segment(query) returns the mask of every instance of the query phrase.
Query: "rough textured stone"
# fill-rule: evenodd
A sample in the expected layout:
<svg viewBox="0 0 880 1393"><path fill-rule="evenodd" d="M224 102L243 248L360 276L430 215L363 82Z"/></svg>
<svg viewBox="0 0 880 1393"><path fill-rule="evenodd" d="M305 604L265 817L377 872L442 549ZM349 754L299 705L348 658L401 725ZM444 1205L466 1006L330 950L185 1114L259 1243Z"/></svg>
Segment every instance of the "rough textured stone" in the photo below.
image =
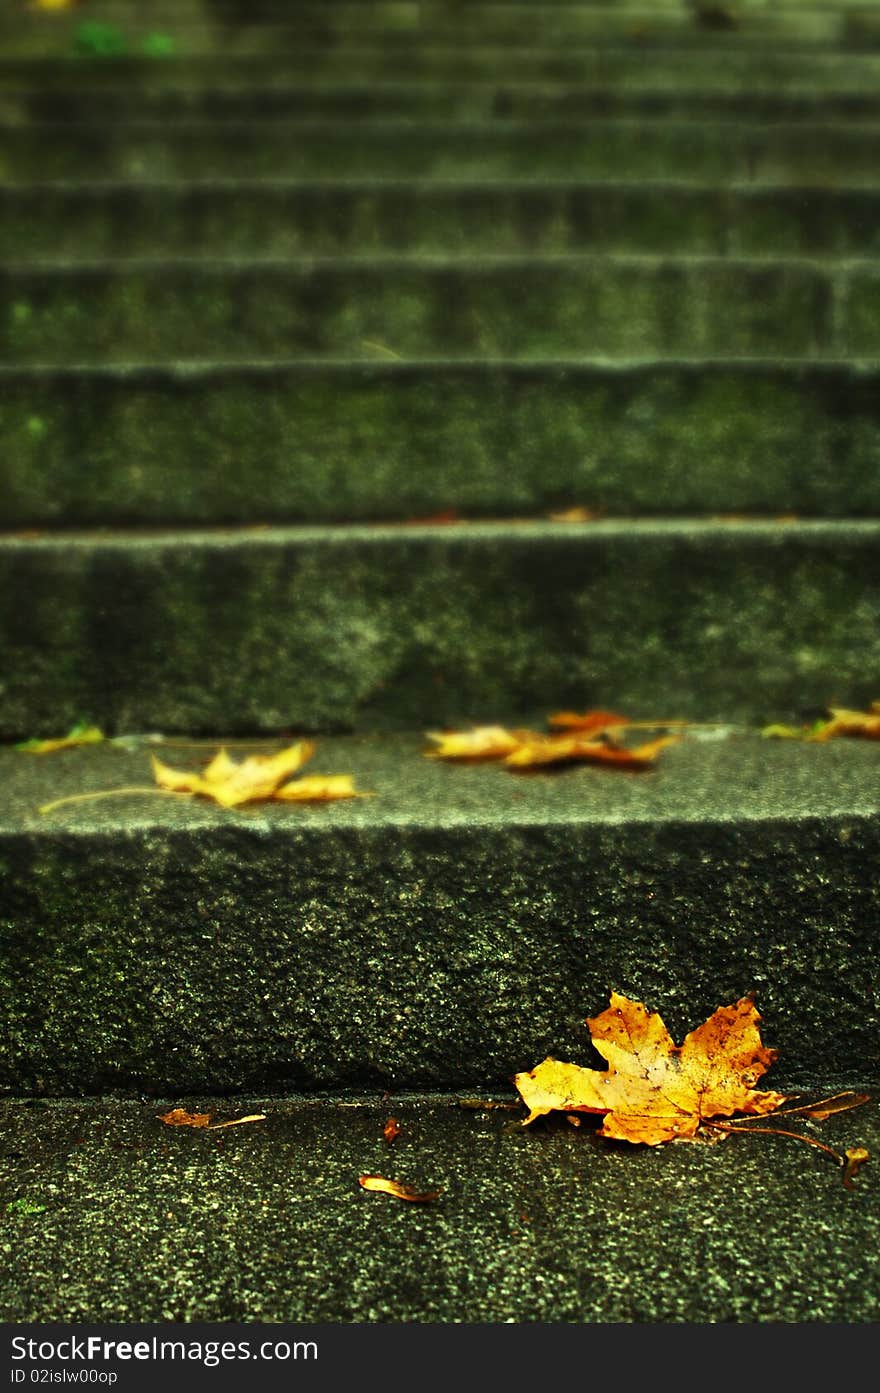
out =
<svg viewBox="0 0 880 1393"><path fill-rule="evenodd" d="M537 120L534 109L526 120L370 120L158 121L8 124L0 128L0 176L6 181L30 181L38 168L43 179L145 179L386 177L423 178L570 178L574 169L584 178L678 178L688 181L734 178L831 185L847 180L873 185L877 178L878 123L835 120L753 122L737 120L579 119L576 111L570 119Z"/></svg>
<svg viewBox="0 0 880 1393"><path fill-rule="evenodd" d="M3 1104L0 1155L0 1318L9 1322L502 1323L822 1323L822 1359L835 1342L829 1325L874 1322L880 1269L876 1165L869 1163L848 1192L831 1158L788 1138L736 1136L716 1146L682 1144L654 1149L618 1146L559 1122L512 1131L517 1112L476 1113L445 1102L396 1098L355 1107L266 1098L198 1100L220 1117L265 1110L266 1122L212 1133L166 1128L155 1117L177 1098L144 1104ZM876 1103L809 1130L836 1148L880 1145ZM359 1189L359 1173L389 1173L415 1184L443 1188L437 1203L419 1207ZM403 1128L392 1149L382 1140L381 1127L392 1111ZM860 1345L854 1328L840 1332L849 1352ZM334 1334L330 1330L318 1347L327 1356Z"/></svg>
<svg viewBox="0 0 880 1393"><path fill-rule="evenodd" d="M534 514L580 504L611 516L722 513L851 517L880 513L880 416L877 371L856 365L713 361L618 364L386 363L84 370L0 370L0 490L4 526L231 523L246 516L266 522L408 519L456 509L464 516Z"/></svg>
<svg viewBox="0 0 880 1393"><path fill-rule="evenodd" d="M256 805L230 814L206 802L139 795L67 806L40 818L37 807L67 793L152 783L146 754L98 747L42 759L7 750L0 761L5 797L0 829L3 1087L20 1092L495 1086L549 1055L586 1061L591 1052L584 1019L605 1006L611 988L647 1002L679 1037L718 1006L754 990L767 1025L766 1042L780 1050L779 1080L826 1082L880 1074L876 973L880 855L876 745L854 741L808 746L744 737L709 743L692 738L665 751L656 769L639 776L587 767L520 777L498 766L458 767L425 760L420 738L319 741L315 772L350 772L373 799L316 807ZM167 749L168 763L199 760L197 752Z"/></svg>
<svg viewBox="0 0 880 1393"><path fill-rule="evenodd" d="M877 523L619 522L579 524L522 523L269 529L185 533L8 537L0 543L0 631L5 659L0 698L0 732L9 737L51 733L83 716L114 731L134 728L252 734L259 730L402 729L529 711L614 702L695 720L784 719L806 707L871 701L879 655L880 553Z"/></svg>
<svg viewBox="0 0 880 1393"><path fill-rule="evenodd" d="M880 353L880 323L864 311L860 290L870 271L829 268L822 261L638 256L396 257L386 254L372 258L321 258L274 262L208 258L8 269L2 279L8 306L0 353L7 362L198 360L209 344L213 357L266 359L291 358L428 357L533 359L671 354L780 355L799 358L834 356L851 348L865 356Z"/></svg>
<svg viewBox="0 0 880 1393"><path fill-rule="evenodd" d="M392 252L473 253L545 255L581 251L758 255L870 255L880 249L880 190L749 186L686 186L658 181L646 185L616 181L492 182L488 183L348 181L337 184L226 180L180 187L152 184L34 184L0 189L0 255L14 259L26 245L32 258L92 260L115 256L186 256L196 245L207 256L373 255Z"/></svg>

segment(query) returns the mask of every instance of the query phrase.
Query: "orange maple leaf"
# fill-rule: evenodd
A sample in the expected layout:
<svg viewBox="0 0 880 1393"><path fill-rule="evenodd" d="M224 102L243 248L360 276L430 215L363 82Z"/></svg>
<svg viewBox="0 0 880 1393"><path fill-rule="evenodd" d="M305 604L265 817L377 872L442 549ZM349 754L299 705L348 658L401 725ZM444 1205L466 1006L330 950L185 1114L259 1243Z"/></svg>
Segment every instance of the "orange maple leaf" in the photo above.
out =
<svg viewBox="0 0 880 1393"><path fill-rule="evenodd" d="M154 775L159 786L170 791L199 794L211 798L223 807L230 808L251 801L322 801L360 796L354 788L351 777L346 775L318 776L287 782L314 753L314 745L303 740L273 755L251 755L239 763L232 761L224 747L200 773L174 770L151 755Z"/></svg>
<svg viewBox="0 0 880 1393"><path fill-rule="evenodd" d="M583 735L597 735L613 729L625 728L631 724L629 718L616 713L597 709L581 713L566 711L553 714L548 717L548 723L551 728L575 731Z"/></svg>
<svg viewBox="0 0 880 1393"><path fill-rule="evenodd" d="M612 992L608 1009L587 1021L595 1047L611 1066L605 1072L548 1059L531 1071L517 1074L514 1083L530 1112L523 1125L550 1111L604 1113L601 1136L649 1145L695 1137L703 1122L716 1117L728 1117L737 1112L764 1115L776 1109L789 1095L755 1090L755 1084L777 1057L777 1052L763 1047L758 1028L760 1017L750 996L715 1011L704 1024L688 1034L680 1047L675 1045L660 1016L639 1003Z"/></svg>

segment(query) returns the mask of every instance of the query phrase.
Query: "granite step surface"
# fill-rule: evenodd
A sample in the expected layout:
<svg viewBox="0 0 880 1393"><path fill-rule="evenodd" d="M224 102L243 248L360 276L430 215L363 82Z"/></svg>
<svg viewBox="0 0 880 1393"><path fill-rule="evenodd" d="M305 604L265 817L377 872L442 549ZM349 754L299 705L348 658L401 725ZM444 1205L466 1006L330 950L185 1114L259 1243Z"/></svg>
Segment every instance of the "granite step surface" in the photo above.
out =
<svg viewBox="0 0 880 1393"><path fill-rule="evenodd" d="M480 44L467 42L427 44L416 34L407 41L289 46L263 53L239 52L234 44L221 53L202 52L155 58L145 54L109 57L34 55L0 57L0 88L38 84L68 86L73 79L85 86L117 85L121 82L249 82L257 85L306 78L379 80L393 78L523 80L614 83L638 89L647 79L648 85L705 87L707 71L716 71L721 89L746 91L753 83L852 91L875 87L880 69L878 52L836 52L824 46L795 49L766 44L754 49L703 45L687 48L657 48L647 53L641 45L544 44L539 37L522 46Z"/></svg>
<svg viewBox="0 0 880 1393"><path fill-rule="evenodd" d="M835 186L844 183L877 187L877 153L880 125L872 121L701 122L661 119L430 121L399 119L224 121L204 118L177 121L147 120L120 124L48 122L4 125L0 130L0 174L5 182L30 181L38 169L42 180L186 179L196 181L223 178L456 178L477 181L510 178L678 179L700 183L729 179Z"/></svg>
<svg viewBox="0 0 880 1393"><path fill-rule="evenodd" d="M294 729L367 731L496 719L498 714L619 703L699 720L788 720L806 706L858 705L876 698L873 675L879 658L880 521L632 520L591 522L530 521L175 531L5 535L0 546L0 637L5 655L0 733L9 738L58 733L82 718L112 729L253 733Z"/></svg>
<svg viewBox="0 0 880 1393"><path fill-rule="evenodd" d="M709 359L604 363L395 361L376 346L374 362L67 368L0 368L0 489L3 528L212 524L368 521L532 515L580 507L597 516L754 515L842 518L880 515L880 372L876 363Z"/></svg>
<svg viewBox="0 0 880 1393"><path fill-rule="evenodd" d="M518 1129L519 1110L467 1110L456 1097L398 1097L319 1101L255 1095L234 1102L216 1093L197 1104L219 1118L264 1111L265 1121L216 1133L166 1127L156 1117L180 1098L109 1102L72 1099L39 1106L22 1099L0 1104L3 1142L0 1147L0 1320L19 1323L167 1322L182 1324L201 1321L268 1324L322 1324L315 1333L320 1367L332 1367L337 1343L332 1323L446 1323L442 1349L459 1355L454 1328L462 1322L494 1324L502 1366L519 1336L517 1367L539 1373L547 1346L535 1335L535 1322L552 1322L553 1348L566 1348L564 1323L709 1323L720 1329L746 1323L762 1348L758 1327L793 1322L797 1350L806 1341L820 1363L844 1348L870 1355L880 1252L876 1165L866 1165L848 1191L831 1157L781 1136L732 1137L717 1146L679 1143L653 1149L605 1143L586 1122L580 1129L552 1121ZM877 1102L812 1128L810 1135L838 1149L880 1146ZM359 1174L386 1173L418 1187L442 1189L436 1204L408 1204L360 1189ZM574 1346L595 1364L593 1329L584 1328ZM391 1114L402 1129L391 1147L381 1133ZM314 1384L314 1361L296 1366ZM275 1385L265 1365L258 1376L263 1387Z"/></svg>
<svg viewBox="0 0 880 1393"><path fill-rule="evenodd" d="M15 12L0 25L6 53L86 53L103 39L110 54L146 48L147 53L164 51L148 42L159 33L174 40L175 51L185 54L235 45L237 52L304 43L342 43L354 41L409 42L414 36L426 42L460 41L526 45L538 34L542 43L636 44L643 47L723 44L725 50L776 42L793 47L818 44L860 47L875 37L871 11L855 6L843 10L817 4L793 10L751 7L740 9L735 22L715 27L685 4L665 7L645 3L617 5L559 3L541 6L540 24L518 3L364 5L356 3L310 3L242 10L202 7L200 11L179 7L90 5L88 13L57 16ZM89 25L110 26L114 32L101 34Z"/></svg>
<svg viewBox="0 0 880 1393"><path fill-rule="evenodd" d="M704 84L685 87L653 84L648 66L643 83L635 87L596 82L587 84L524 80L413 81L402 78L378 81L293 81L253 84L238 82L188 84L167 76L158 81L148 73L143 84L119 82L95 87L72 81L67 86L15 85L0 89L0 119L8 126L32 121L95 124L106 121L213 119L222 120L329 118L362 120L370 117L483 121L499 119L664 118L683 120L723 119L740 121L805 120L815 123L835 119L876 120L880 105L877 87L815 89L810 85L751 84L742 90Z"/></svg>
<svg viewBox="0 0 880 1393"><path fill-rule="evenodd" d="M384 254L376 256L267 259L198 257L81 263L8 263L0 269L0 299L6 307L0 342L0 360L8 364L180 361L211 355L230 359L424 357L545 359L668 355L779 356L794 358L872 357L880 353L880 266L872 259L835 260L636 255L403 256Z"/></svg>
<svg viewBox="0 0 880 1393"><path fill-rule="evenodd" d="M153 785L150 751L174 768L202 768L218 745L109 743L43 756L0 749L5 799L0 821L3 1089L13 1094L440 1089L508 1088L513 1074L551 1056L590 1063L585 1017L603 1009L613 988L660 1011L677 1040L719 1006L753 991L767 1025L765 1042L778 1050L777 1086L853 1087L880 1075L876 980L880 830L877 743L850 739L818 744L762 739L752 728L687 732L641 774L585 765L521 776L497 764L455 765L425 758L422 735L319 738L309 771L348 774L371 797L317 805L253 804L230 810L180 794L131 793L55 806L64 796ZM658 711L659 696L634 715ZM255 746L230 746L237 759Z"/></svg>
<svg viewBox="0 0 880 1393"><path fill-rule="evenodd" d="M202 255L219 256L373 255L386 250L468 255L473 253L542 255L585 251L746 256L866 256L880 252L880 188L770 185L728 181L702 185L677 181L563 180L546 181L360 180L321 181L222 179L212 182L33 182L0 188L0 257L66 260Z"/></svg>

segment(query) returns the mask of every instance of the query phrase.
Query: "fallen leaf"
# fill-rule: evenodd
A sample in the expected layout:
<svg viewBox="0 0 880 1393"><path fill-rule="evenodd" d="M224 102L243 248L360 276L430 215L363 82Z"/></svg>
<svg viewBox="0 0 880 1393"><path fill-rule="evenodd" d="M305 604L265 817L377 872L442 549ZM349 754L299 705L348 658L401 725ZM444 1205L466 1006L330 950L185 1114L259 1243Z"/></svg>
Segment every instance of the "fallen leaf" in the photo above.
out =
<svg viewBox="0 0 880 1393"><path fill-rule="evenodd" d="M355 790L350 776L322 776L286 783L314 753L314 746L309 742L301 741L273 755L252 755L237 764L223 747L200 774L172 769L151 755L152 765L157 784L167 791L199 794L212 799L223 807L230 808L251 801L322 801L360 796Z"/></svg>
<svg viewBox="0 0 880 1393"><path fill-rule="evenodd" d="M196 1128L205 1128L209 1125L211 1114L207 1113L191 1113L182 1108L175 1108L163 1115L159 1115L158 1119L170 1126L184 1126Z"/></svg>
<svg viewBox="0 0 880 1393"><path fill-rule="evenodd" d="M629 718L612 712L600 710L591 710L584 713L566 712L555 713L548 717L548 723L551 728L575 731L583 735L589 734L596 735L610 730L630 726Z"/></svg>
<svg viewBox="0 0 880 1393"><path fill-rule="evenodd" d="M17 750L33 754L46 754L65 749L103 742L105 738L102 731L96 727L80 722L73 726L66 736L53 739L30 739L14 745Z"/></svg>
<svg viewBox="0 0 880 1393"><path fill-rule="evenodd" d="M159 1115L159 1119L168 1125L175 1126L184 1126L214 1130L251 1123L265 1119L266 1114L258 1114L248 1115L218 1123L211 1123L211 1113L191 1113L181 1108L176 1108L163 1115Z"/></svg>
<svg viewBox="0 0 880 1393"><path fill-rule="evenodd" d="M461 732L426 732L426 738L437 743L438 748L424 752L428 758L477 761L501 759L518 749L524 737L539 739L528 732L512 732L500 726L480 726Z"/></svg>
<svg viewBox="0 0 880 1393"><path fill-rule="evenodd" d="M870 1159L868 1150L862 1146L845 1150L845 1161L843 1183L847 1189L853 1189L852 1183L860 1167Z"/></svg>
<svg viewBox="0 0 880 1393"><path fill-rule="evenodd" d="M358 1182L365 1190L387 1193L406 1201L421 1203L426 1203L436 1200L441 1193L440 1189L428 1192L417 1192L413 1187L375 1175L361 1175Z"/></svg>
<svg viewBox="0 0 880 1393"><path fill-rule="evenodd" d="M639 746L628 748L609 741L597 740L579 735L538 736L523 742L504 759L505 766L514 769L523 770L537 767L578 761L613 765L640 771L651 766L662 749L679 740L679 736L664 736Z"/></svg>
<svg viewBox="0 0 880 1393"><path fill-rule="evenodd" d="M549 1058L533 1070L516 1075L514 1082L529 1112L523 1126L554 1110L604 1114L601 1136L648 1145L694 1137L705 1120L741 1112L763 1116L778 1107L788 1095L754 1089L756 1083L778 1055L762 1045L758 1028L760 1017L750 996L715 1011L704 1024L688 1034L680 1047L675 1045L658 1013L649 1013L644 1005L612 992L608 1009L587 1021L595 1048L611 1066L604 1072Z"/></svg>
<svg viewBox="0 0 880 1393"><path fill-rule="evenodd" d="M567 509L550 513L548 517L550 521L561 523L578 523L595 521L600 515L597 511L583 506L574 506Z"/></svg>
<svg viewBox="0 0 880 1393"><path fill-rule="evenodd" d="M837 736L853 737L880 740L880 702L875 701L868 712L861 712L838 708L829 708L830 719L808 738L817 741L824 741Z"/></svg>
<svg viewBox="0 0 880 1393"><path fill-rule="evenodd" d="M782 724L772 724L764 727L761 733L764 737L796 739L812 742L823 742L839 736L880 740L880 702L874 701L868 711L863 712L839 708L829 708L829 718L817 721L809 726L795 727Z"/></svg>
<svg viewBox="0 0 880 1393"><path fill-rule="evenodd" d="M399 1134L401 1130L400 1124L396 1118L390 1117L385 1123L383 1127L383 1136L389 1144L393 1142Z"/></svg>

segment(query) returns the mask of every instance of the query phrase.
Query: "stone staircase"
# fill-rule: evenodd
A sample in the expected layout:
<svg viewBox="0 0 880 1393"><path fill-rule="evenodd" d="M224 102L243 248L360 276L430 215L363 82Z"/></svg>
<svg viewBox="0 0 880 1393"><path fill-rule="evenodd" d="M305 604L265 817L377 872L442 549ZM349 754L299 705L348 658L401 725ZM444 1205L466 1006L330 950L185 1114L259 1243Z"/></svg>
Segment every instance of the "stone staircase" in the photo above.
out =
<svg viewBox="0 0 880 1393"><path fill-rule="evenodd" d="M830 704L864 708L880 695L880 178L880 4L558 0L324 0L324 4L98 0L59 16L9 4L0 21L0 760L5 796L0 814L0 1320L13 1321L873 1322L880 1274L880 1192L870 1164L849 1192L826 1155L782 1138L731 1138L721 1147L618 1148L562 1124L516 1130L517 1111L463 1109L462 1096L510 1103L512 1075L549 1055L595 1063L584 1023L617 989L658 1009L678 1039L719 1005L755 991L780 1089L876 1088L880 1084L877 746L762 740L767 721L809 722ZM542 724L550 711L595 706L698 724L641 776L586 767L528 776L424 760L424 731L474 723ZM372 798L322 806L218 808L196 800L131 796L37 812L58 797L150 782L148 732L205 747L159 752L194 767L223 740L316 738L315 773L351 773ZM229 1116L261 1109L266 1122L211 1134L163 1128L156 1113L184 1102ZM880 1145L876 1104L805 1131L832 1146ZM442 1186L436 1206L409 1206L358 1191L359 1171ZM84 718L114 740L35 759L11 747L25 736L57 736ZM393 1112L403 1131L390 1146L381 1125Z"/></svg>

